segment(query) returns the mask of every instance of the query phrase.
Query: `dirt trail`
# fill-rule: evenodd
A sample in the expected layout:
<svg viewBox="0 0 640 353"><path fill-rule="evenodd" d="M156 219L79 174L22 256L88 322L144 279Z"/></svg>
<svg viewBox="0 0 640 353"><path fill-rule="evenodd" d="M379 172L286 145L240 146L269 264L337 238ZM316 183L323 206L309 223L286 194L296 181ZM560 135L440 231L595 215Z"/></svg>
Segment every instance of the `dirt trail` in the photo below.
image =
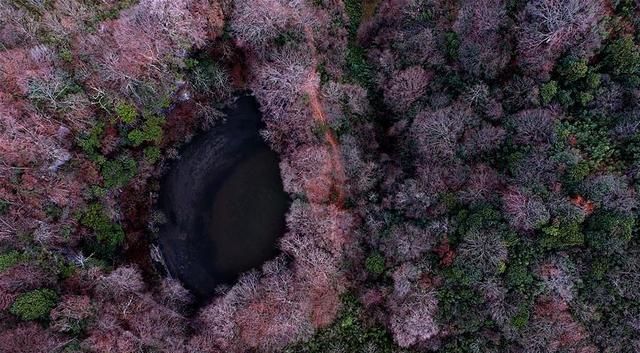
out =
<svg viewBox="0 0 640 353"><path fill-rule="evenodd" d="M317 80L318 74L316 70L317 66L317 53L313 33L309 27L305 26L304 31L311 53L312 62L311 65L312 72L305 87L309 98L312 116L314 120L323 126L328 126L328 122L319 96ZM346 176L339 144L334 132L331 128L327 128L324 134L324 137L329 146L330 161L333 173L333 183L332 187L335 192L335 204L340 207L344 204L345 196L345 192L344 188L346 180Z"/></svg>

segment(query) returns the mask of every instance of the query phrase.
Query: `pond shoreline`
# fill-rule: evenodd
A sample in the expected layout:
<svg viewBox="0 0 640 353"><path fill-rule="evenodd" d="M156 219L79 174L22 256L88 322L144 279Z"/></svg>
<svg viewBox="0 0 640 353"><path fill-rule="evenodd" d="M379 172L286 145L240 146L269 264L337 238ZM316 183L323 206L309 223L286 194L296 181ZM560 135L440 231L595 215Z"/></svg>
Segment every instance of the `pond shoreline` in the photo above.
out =
<svg viewBox="0 0 640 353"><path fill-rule="evenodd" d="M171 163L168 171L162 179L158 205L166 217L166 223L160 227L157 242L167 267L172 276L176 277L200 299L205 299L213 294L218 285L230 283L241 273L256 267L277 254L276 241L285 231L284 217L289 205L288 196L284 193L279 172L277 155L270 150L259 134L262 123L259 109L254 96L242 95L225 110L227 117L225 122L197 136L181 149L180 158Z"/></svg>

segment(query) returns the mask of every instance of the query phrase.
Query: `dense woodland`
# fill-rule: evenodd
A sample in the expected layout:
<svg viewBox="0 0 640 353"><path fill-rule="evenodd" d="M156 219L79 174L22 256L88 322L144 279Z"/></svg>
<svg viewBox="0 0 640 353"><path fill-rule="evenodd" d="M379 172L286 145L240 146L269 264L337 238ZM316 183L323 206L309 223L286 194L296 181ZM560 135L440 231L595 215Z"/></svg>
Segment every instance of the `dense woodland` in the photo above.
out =
<svg viewBox="0 0 640 353"><path fill-rule="evenodd" d="M640 351L640 243L637 224L640 186L640 0L0 0L0 353L77 352L149 353L272 352L440 352L607 353ZM287 232L280 240L281 255L226 286L203 304L163 271L153 237L164 216L155 208L160 178L182 145L199 132L225 123L221 110L237 92L249 90L257 97L264 115L264 138L280 156L282 180L293 201L287 216Z"/></svg>

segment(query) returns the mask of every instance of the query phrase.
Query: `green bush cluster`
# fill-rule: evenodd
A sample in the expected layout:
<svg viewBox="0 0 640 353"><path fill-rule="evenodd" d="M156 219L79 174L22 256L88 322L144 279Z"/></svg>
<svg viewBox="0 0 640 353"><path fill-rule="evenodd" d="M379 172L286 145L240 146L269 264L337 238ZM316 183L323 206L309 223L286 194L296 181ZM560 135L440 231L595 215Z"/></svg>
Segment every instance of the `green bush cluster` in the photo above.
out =
<svg viewBox="0 0 640 353"><path fill-rule="evenodd" d="M465 209L459 211L455 218L456 223L458 226L456 229L456 236L460 238L469 232L475 230L488 227L493 228L499 227L504 225L500 225L502 218L501 213L494 208L489 206L481 206L471 210Z"/></svg>
<svg viewBox="0 0 640 353"><path fill-rule="evenodd" d="M362 1L358 0L345 0L344 4L347 15L349 19L349 33L351 37L355 37L356 34L361 22L363 13Z"/></svg>
<svg viewBox="0 0 640 353"><path fill-rule="evenodd" d="M207 57L202 58L192 59L186 60L189 81L194 89L198 92L204 94L214 93L220 96L224 96L228 93L231 79L229 74L226 69L216 62ZM295 40L296 33L284 32L275 41L280 42L284 45L290 41Z"/></svg>
<svg viewBox="0 0 640 353"><path fill-rule="evenodd" d="M21 262L23 258L22 254L14 250L15 251L11 251L4 253L0 254L0 272L2 272L14 266L20 262Z"/></svg>
<svg viewBox="0 0 640 353"><path fill-rule="evenodd" d="M561 61L558 70L559 73L565 82L572 82L585 78L589 70L588 63L586 59L580 58L568 57Z"/></svg>
<svg viewBox="0 0 640 353"><path fill-rule="evenodd" d="M393 342L389 334L382 326L365 323L362 318L363 312L360 304L355 296L351 294L348 294L343 297L341 313L334 323L329 326L318 331L314 337L310 340L293 345L284 349L283 353L325 353L331 348L335 349L342 352L364 352L368 349L375 349L374 352L385 353L390 353L394 351L394 347Z"/></svg>
<svg viewBox="0 0 640 353"><path fill-rule="evenodd" d="M540 249L534 244L520 239L516 239L509 248L509 262L507 265L505 273L505 281L509 289L514 290L518 292L525 297L529 298L535 295L536 279L531 267L540 254Z"/></svg>
<svg viewBox="0 0 640 353"><path fill-rule="evenodd" d="M164 118L157 116L153 115L145 116L145 120L142 126L138 128L132 130L128 133L127 137L131 144L135 147L139 146L145 142L160 143L162 139L163 135L163 130Z"/></svg>
<svg viewBox="0 0 640 353"><path fill-rule="evenodd" d="M601 75L598 71L598 66L590 66L587 60L583 58L570 57L566 57L558 64L556 79L540 87L541 104L549 104L554 98L565 107L571 107L577 104L578 107L585 107L595 99L596 95L596 90L601 84Z"/></svg>
<svg viewBox="0 0 640 353"><path fill-rule="evenodd" d="M383 256L378 252L373 252L365 259L365 268L370 274L374 276L378 276L384 273L385 269L385 260Z"/></svg>
<svg viewBox="0 0 640 353"><path fill-rule="evenodd" d="M0 199L0 215L4 215L8 213L10 205L8 201Z"/></svg>
<svg viewBox="0 0 640 353"><path fill-rule="evenodd" d="M58 300L57 293L50 289L43 288L24 293L18 296L10 308L10 312L14 315L25 321L44 319L48 318L50 312L55 306Z"/></svg>
<svg viewBox="0 0 640 353"><path fill-rule="evenodd" d="M111 221L105 212L103 206L97 203L93 203L88 206L82 214L80 219L80 223L94 232L96 236L94 243L90 244L91 249L99 256L109 258L113 258L118 248L123 242L125 238L125 233L121 226Z"/></svg>
<svg viewBox="0 0 640 353"><path fill-rule="evenodd" d="M530 318L530 308L526 305L520 305L515 315L512 317L511 322L512 326L516 328L517 329L522 329L527 326L528 323Z"/></svg>
<svg viewBox="0 0 640 353"><path fill-rule="evenodd" d="M486 322L486 316L483 312L484 300L481 294L476 291L470 286L459 283L457 280L447 277L446 281L444 286L438 290L438 315L439 321L453 324L456 329L463 333L465 332L470 333L476 332L482 328Z"/></svg>
<svg viewBox="0 0 640 353"><path fill-rule="evenodd" d="M76 140L78 144L81 148L92 160L96 160L99 155L99 149L101 145L101 140L104 133L104 123L98 122L89 132Z"/></svg>
<svg viewBox="0 0 640 353"><path fill-rule="evenodd" d="M105 187L108 188L121 187L127 184L137 173L137 164L134 159L127 155L122 155L114 159L104 160L100 165L100 171L103 178Z"/></svg>
<svg viewBox="0 0 640 353"><path fill-rule="evenodd" d="M585 234L589 245L598 250L602 250L608 252L618 250L631 240L635 224L635 217L631 215L625 215L614 212L602 211L598 211L589 218L586 225Z"/></svg>
<svg viewBox="0 0 640 353"><path fill-rule="evenodd" d="M47 202L44 207L45 214L47 215L47 218L53 221L59 220L61 216L62 218L63 209L59 206L52 202Z"/></svg>
<svg viewBox="0 0 640 353"><path fill-rule="evenodd" d="M123 102L121 102L116 105L115 110L119 120L126 124L130 124L134 123L137 117L137 112L136 107L131 104Z"/></svg>
<svg viewBox="0 0 640 353"><path fill-rule="evenodd" d="M631 75L640 73L640 49L635 44L631 36L625 36L614 41L608 45L605 51L605 63L615 75Z"/></svg>
<svg viewBox="0 0 640 353"><path fill-rule="evenodd" d="M586 156L584 163L588 165L588 170L594 170L612 161L615 150L615 146L607 130L593 119L588 118L579 120L571 122L566 121L560 124L558 128L558 135L563 143L568 143L569 139L575 139L576 145ZM587 168L583 164L580 168Z"/></svg>
<svg viewBox="0 0 640 353"><path fill-rule="evenodd" d="M351 81L361 84L364 87L370 87L373 75L371 66L369 64L366 59L364 50L361 47L354 43L350 43L347 48L346 59L346 68L347 74Z"/></svg>
<svg viewBox="0 0 640 353"><path fill-rule="evenodd" d="M554 224L543 227L542 230L543 236L540 241L543 247L549 249L557 249L575 246L579 246L584 244L584 234L582 233L581 224L577 222L571 222L567 223L561 222L558 224Z"/></svg>
<svg viewBox="0 0 640 353"><path fill-rule="evenodd" d="M445 47L444 49L446 54L449 58L454 60L458 58L458 54L460 45L460 40L457 33L453 31L445 32Z"/></svg>
<svg viewBox="0 0 640 353"><path fill-rule="evenodd" d="M558 85L556 81L552 80L542 85L540 89L540 94L541 102L543 105L547 105L551 102L558 92Z"/></svg>
<svg viewBox="0 0 640 353"><path fill-rule="evenodd" d="M161 153L160 149L156 146L149 146L145 148L143 152L145 161L150 164L154 164L156 162L160 159Z"/></svg>

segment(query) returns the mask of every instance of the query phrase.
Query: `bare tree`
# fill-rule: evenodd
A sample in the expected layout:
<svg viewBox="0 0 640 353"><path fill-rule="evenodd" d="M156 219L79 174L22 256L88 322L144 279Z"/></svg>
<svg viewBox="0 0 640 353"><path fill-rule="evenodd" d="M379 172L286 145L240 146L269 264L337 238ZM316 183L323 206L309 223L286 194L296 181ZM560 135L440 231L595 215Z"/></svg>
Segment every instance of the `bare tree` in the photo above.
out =
<svg viewBox="0 0 640 353"><path fill-rule="evenodd" d="M600 21L604 18L605 10L602 2L597 0L533 0L528 3L521 16L523 23L518 34L518 50L524 68L530 71L547 74L552 70L555 61L565 50L569 49L582 56L592 54L593 50L599 46L600 36L598 29Z"/></svg>
<svg viewBox="0 0 640 353"><path fill-rule="evenodd" d="M517 229L525 231L529 231L534 229L547 223L550 218L550 214L547 208L540 198L532 195L520 189L512 188L503 194L502 200L504 209L510 224Z"/></svg>

